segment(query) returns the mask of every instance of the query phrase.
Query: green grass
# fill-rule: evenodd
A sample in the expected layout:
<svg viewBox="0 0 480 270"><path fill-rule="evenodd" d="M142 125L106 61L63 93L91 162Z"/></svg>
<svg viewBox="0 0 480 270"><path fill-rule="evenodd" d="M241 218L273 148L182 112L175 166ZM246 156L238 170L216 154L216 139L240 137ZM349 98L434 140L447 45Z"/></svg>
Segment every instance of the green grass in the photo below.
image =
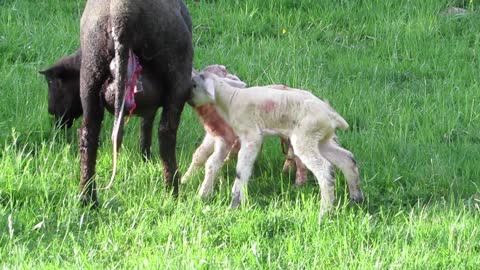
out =
<svg viewBox="0 0 480 270"><path fill-rule="evenodd" d="M154 161L142 163L138 145L139 121L133 118L127 125L117 180L112 190L99 192L102 206L97 212L81 209L77 200L79 177L78 140L76 134L80 121L69 131L53 130L47 112L46 83L37 71L48 66L61 56L71 53L79 46L79 21L85 1L61 1L0 0L0 111L0 267L9 269L104 268L203 269L477 269L480 265L480 91L480 5L479 1L426 0L422 1L370 0L302 0L221 0L187 1L194 23L195 67L199 68L212 63L224 64L251 85L281 83L312 90L315 94L330 101L351 125L350 131L337 133L342 143L357 156L367 201L361 206L348 206L346 200L347 193L343 175L337 174L338 211L318 225L319 189L312 174L306 187L293 188L293 175L281 174L282 156L277 139L268 139L256 163L246 206L237 211L227 211L236 163L231 162L223 169L212 198L203 202L195 196L203 173L181 188L181 196L175 200L164 187L158 157L158 142L154 144ZM187 107L182 117L177 147L180 167L184 172L204 132L192 110ZM97 164L97 183L105 186L111 173L111 145L109 137L113 118L106 114ZM466 5L472 14L446 17L439 14L453 2Z"/></svg>

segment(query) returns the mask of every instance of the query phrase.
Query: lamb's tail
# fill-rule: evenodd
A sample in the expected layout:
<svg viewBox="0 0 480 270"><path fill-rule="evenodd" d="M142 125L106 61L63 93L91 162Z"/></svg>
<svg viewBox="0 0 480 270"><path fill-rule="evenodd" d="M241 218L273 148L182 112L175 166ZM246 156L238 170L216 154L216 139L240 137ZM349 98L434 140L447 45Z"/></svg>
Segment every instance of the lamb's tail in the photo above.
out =
<svg viewBox="0 0 480 270"><path fill-rule="evenodd" d="M328 102L329 101L325 101L325 103L327 107L329 110L329 114L330 118L334 120L335 128L339 128L345 130L346 130L350 127L349 126L345 119L337 112L331 106Z"/></svg>
<svg viewBox="0 0 480 270"><path fill-rule="evenodd" d="M113 156L113 165L111 178L109 183L104 189L108 189L112 186L116 174L118 151L120 149L123 135L124 117L124 110L126 89L129 48L123 43L121 38L123 27L114 23L112 31L112 36L114 41L115 59L115 88L115 102L114 109L115 113L114 120L114 124L112 132Z"/></svg>
<svg viewBox="0 0 480 270"><path fill-rule="evenodd" d="M339 129L347 130L349 127L348 123L347 123L345 119L336 112L334 112L331 116L336 122L336 128L341 128Z"/></svg>

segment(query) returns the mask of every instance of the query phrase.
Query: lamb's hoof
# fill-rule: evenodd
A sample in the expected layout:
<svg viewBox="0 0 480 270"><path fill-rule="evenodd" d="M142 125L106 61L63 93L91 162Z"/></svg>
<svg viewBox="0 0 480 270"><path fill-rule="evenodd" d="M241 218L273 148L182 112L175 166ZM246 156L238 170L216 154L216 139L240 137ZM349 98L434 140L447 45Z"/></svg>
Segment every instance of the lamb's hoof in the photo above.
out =
<svg viewBox="0 0 480 270"><path fill-rule="evenodd" d="M329 216L333 214L333 208L324 208L322 207L319 214L318 219L318 223L321 224L323 220L328 219Z"/></svg>
<svg viewBox="0 0 480 270"><path fill-rule="evenodd" d="M182 184L184 184L188 182L192 177L192 176L196 174L196 171L193 169L189 168L183 176L181 177L180 182Z"/></svg>
<svg viewBox="0 0 480 270"><path fill-rule="evenodd" d="M295 180L295 184L294 182L295 187L300 187L305 185L306 183L306 178L298 178L296 179Z"/></svg>
<svg viewBox="0 0 480 270"><path fill-rule="evenodd" d="M198 194L201 199L204 200L210 197L211 193L212 195L213 188L207 188L203 189L204 188L200 189L199 194Z"/></svg>
<svg viewBox="0 0 480 270"><path fill-rule="evenodd" d="M232 199L231 203L229 207L231 209L237 209L239 208L241 204L240 195L239 193L232 195Z"/></svg>
<svg viewBox="0 0 480 270"><path fill-rule="evenodd" d="M283 169L282 168L283 173L288 173L292 171L295 171L296 167L293 161L287 159L284 164Z"/></svg>
<svg viewBox="0 0 480 270"><path fill-rule="evenodd" d="M355 203L359 204L363 202L364 200L364 195L362 191L360 191L356 194L350 195L350 200Z"/></svg>

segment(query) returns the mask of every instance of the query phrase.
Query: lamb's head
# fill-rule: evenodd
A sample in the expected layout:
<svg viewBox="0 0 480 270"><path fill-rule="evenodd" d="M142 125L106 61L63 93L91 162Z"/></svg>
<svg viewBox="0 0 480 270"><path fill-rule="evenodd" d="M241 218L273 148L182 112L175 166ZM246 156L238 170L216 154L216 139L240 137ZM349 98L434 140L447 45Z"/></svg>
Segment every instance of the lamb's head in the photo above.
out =
<svg viewBox="0 0 480 270"><path fill-rule="evenodd" d="M213 64L215 65L210 65L204 68L202 72L207 72L212 73L223 79L226 82L232 86L238 88L244 88L248 85L246 83L242 81L239 77L229 72L224 65L223 65Z"/></svg>
<svg viewBox="0 0 480 270"><path fill-rule="evenodd" d="M208 72L202 72L192 77L192 89L191 98L189 103L194 107L203 105L208 104L215 104L215 80L220 79L215 75Z"/></svg>
<svg viewBox="0 0 480 270"><path fill-rule="evenodd" d="M48 112L55 117L55 124L60 127L66 126L68 128L72 126L74 120L82 115L83 111L82 110L80 96L80 62L77 54L73 57L67 57L63 58L50 68L38 72L45 76L48 86Z"/></svg>

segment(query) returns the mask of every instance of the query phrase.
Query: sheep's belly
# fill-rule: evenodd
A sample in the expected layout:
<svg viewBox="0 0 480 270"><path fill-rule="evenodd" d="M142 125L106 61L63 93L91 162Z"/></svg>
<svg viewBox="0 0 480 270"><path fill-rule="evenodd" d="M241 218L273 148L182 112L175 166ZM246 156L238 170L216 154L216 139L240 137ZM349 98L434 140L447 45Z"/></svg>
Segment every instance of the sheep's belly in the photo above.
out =
<svg viewBox="0 0 480 270"><path fill-rule="evenodd" d="M262 135L265 136L279 136L288 137L289 135L289 130L275 129L262 129Z"/></svg>

